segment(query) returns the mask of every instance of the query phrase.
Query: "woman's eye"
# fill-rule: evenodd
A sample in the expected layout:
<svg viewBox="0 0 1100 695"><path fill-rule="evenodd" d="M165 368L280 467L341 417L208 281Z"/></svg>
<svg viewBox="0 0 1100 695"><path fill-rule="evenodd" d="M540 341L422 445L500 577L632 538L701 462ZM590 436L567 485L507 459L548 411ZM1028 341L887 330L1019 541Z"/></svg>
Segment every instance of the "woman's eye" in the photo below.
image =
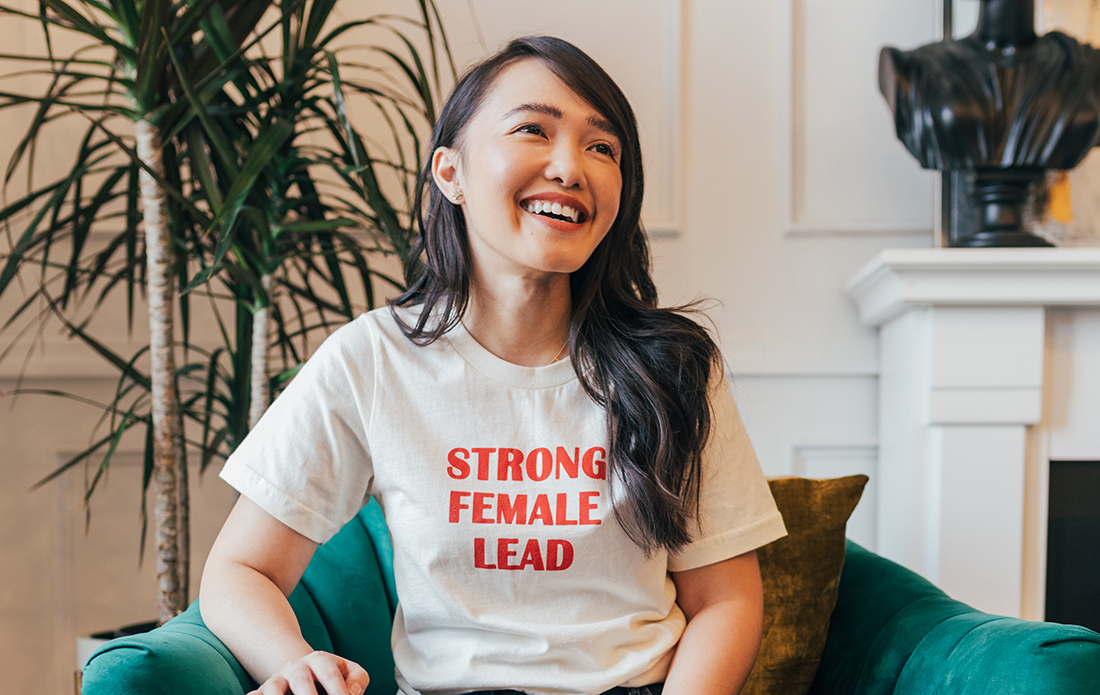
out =
<svg viewBox="0 0 1100 695"><path fill-rule="evenodd" d="M519 127L516 131L519 132L527 133L540 136L544 134L544 132L541 126L533 124L527 124Z"/></svg>
<svg viewBox="0 0 1100 695"><path fill-rule="evenodd" d="M599 143L595 145L591 148L601 154L614 158L616 154L614 148L610 145L606 143Z"/></svg>

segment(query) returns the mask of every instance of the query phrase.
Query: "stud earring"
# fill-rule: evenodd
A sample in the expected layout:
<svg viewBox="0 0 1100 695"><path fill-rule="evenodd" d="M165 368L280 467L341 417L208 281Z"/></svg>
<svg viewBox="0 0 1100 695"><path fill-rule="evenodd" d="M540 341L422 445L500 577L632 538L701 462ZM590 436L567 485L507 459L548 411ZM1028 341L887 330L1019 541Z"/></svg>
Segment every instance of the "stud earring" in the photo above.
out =
<svg viewBox="0 0 1100 695"><path fill-rule="evenodd" d="M461 189L456 188L451 192L451 196L452 200L456 203L460 202L463 198L464 195Z"/></svg>

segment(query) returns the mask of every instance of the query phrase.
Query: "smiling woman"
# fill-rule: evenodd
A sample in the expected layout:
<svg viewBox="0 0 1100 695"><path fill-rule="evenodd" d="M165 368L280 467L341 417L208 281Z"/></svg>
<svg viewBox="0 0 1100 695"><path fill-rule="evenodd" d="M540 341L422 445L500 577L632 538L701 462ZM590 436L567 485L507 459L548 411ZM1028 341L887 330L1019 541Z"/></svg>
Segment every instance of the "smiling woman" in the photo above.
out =
<svg viewBox="0 0 1100 695"><path fill-rule="evenodd" d="M399 603L392 638L398 685L406 695L443 692L640 693L735 693L745 681L760 643L763 599L755 549L785 534L782 522L724 381L716 345L685 309L659 309L640 217L643 183L637 127L631 107L611 78L583 52L557 38L531 37L515 41L460 79L436 123L415 206L420 235L405 265L409 289L385 311L370 312L331 335L229 460L221 476L243 493L210 555L202 586L203 618L269 694L315 695L318 681L330 695L360 694L369 677L357 664L306 645L286 601L318 543L324 543L373 496L383 510L392 540Z"/></svg>

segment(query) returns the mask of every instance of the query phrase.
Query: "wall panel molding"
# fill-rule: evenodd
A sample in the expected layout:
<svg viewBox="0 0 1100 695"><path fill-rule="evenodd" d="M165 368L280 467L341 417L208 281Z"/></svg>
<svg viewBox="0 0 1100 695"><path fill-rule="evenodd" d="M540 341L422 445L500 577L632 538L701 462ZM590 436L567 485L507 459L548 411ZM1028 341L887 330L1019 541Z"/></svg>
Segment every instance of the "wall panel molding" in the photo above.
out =
<svg viewBox="0 0 1100 695"><path fill-rule="evenodd" d="M799 343L778 342L742 343L727 341L721 348L732 374L739 376L766 377L878 377L879 365L876 347L878 343L862 342L833 342L819 341Z"/></svg>
<svg viewBox="0 0 1100 695"><path fill-rule="evenodd" d="M829 46L811 43L818 38L811 27L807 0L784 0L785 28L782 73L786 79L779 114L783 120L781 222L786 237L844 237L855 236L932 237L933 176L912 173L917 165L898 144L883 136L882 130L889 127L889 112L880 96L870 104L866 82L874 85L877 73L877 49L859 56L859 74L837 70L826 80L811 81L807 74L808 56L813 51L815 64L845 66L843 52L823 50ZM907 207L922 206L927 209L920 213L899 211L888 206L886 210L860 209L859 203L847 206L842 214L814 209L824 192L844 199L861 197L859 192L853 193L852 186L876 184L879 169L893 182L899 178L911 184L899 193L892 186L882 184L887 197L900 195ZM860 97L852 103L845 101L843 109L850 115L834 123L839 114L809 103L809 89L832 89L841 100L854 93ZM854 6L830 8L837 16L861 17L871 23L888 21L889 13L879 9L870 16L860 10L880 7L860 0L847 0L844 4ZM833 176L822 176L818 159L811 160L811 151L830 148L829 142L840 142L842 146L826 153ZM873 162L844 146L845 141L871 145L879 161ZM928 5L927 42L935 38L935 7ZM912 187L914 182L928 193L914 201ZM883 196L875 194L860 202L876 207L867 200L879 201ZM862 127L864 120L872 124L870 130Z"/></svg>
<svg viewBox="0 0 1100 695"><path fill-rule="evenodd" d="M683 22L683 9L681 0L660 0L660 31L658 47L660 57L659 86L661 110L655 160L660 168L656 187L647 186L646 202L650 211L644 218L647 234L654 239L678 238L682 224L681 202L682 198L682 124L683 92L682 88Z"/></svg>

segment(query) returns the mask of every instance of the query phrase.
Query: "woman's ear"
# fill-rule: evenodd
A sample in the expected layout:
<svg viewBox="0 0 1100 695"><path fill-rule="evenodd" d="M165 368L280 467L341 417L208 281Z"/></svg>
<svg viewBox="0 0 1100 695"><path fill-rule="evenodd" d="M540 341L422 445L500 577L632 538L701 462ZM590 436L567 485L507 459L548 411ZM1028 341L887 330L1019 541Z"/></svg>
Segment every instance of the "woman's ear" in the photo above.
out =
<svg viewBox="0 0 1100 695"><path fill-rule="evenodd" d="M432 175L436 185L446 199L455 201L455 192L458 191L458 198L462 198L461 187L458 172L459 156L457 150L447 147L438 147L432 155Z"/></svg>

